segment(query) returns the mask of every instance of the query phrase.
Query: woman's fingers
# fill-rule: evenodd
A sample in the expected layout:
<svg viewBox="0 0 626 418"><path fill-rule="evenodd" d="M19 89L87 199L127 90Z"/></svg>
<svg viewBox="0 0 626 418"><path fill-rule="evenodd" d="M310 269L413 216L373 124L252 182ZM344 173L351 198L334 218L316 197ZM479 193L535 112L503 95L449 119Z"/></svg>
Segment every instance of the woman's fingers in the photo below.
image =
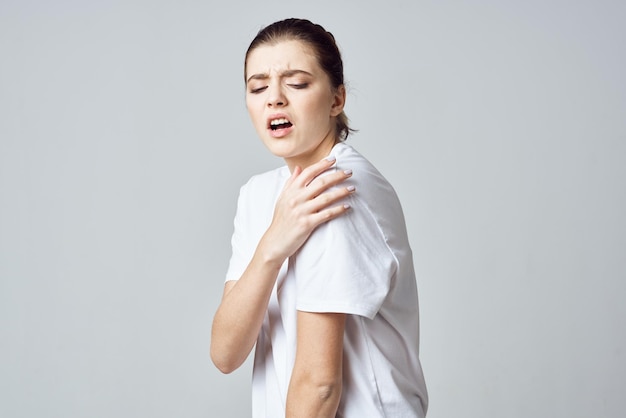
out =
<svg viewBox="0 0 626 418"><path fill-rule="evenodd" d="M281 256L289 257L302 245L313 230L321 224L341 215L350 209L350 205L339 201L355 191L354 186L340 184L352 175L350 170L329 170L335 163L335 159L331 158L322 160L315 164L304 169L300 167L295 167L276 203L273 220L265 240L273 244L275 252Z"/></svg>
<svg viewBox="0 0 626 418"><path fill-rule="evenodd" d="M310 199L314 198L334 186L344 181L352 176L352 170L346 169L348 170L338 170L334 172L319 176L309 183L306 189L308 196L306 196Z"/></svg>
<svg viewBox="0 0 626 418"><path fill-rule="evenodd" d="M336 160L334 156L330 156L323 159L301 171L297 177L297 182L302 186L308 186L314 179L334 165ZM295 175L295 168L293 173Z"/></svg>
<svg viewBox="0 0 626 418"><path fill-rule="evenodd" d="M311 213L317 213L322 211L330 206L334 203L346 197L355 192L355 187L351 185L346 187L340 187L335 189L329 190L318 195L314 198L309 201L308 208Z"/></svg>
<svg viewBox="0 0 626 418"><path fill-rule="evenodd" d="M287 181L285 185L285 187L288 187L297 180L298 176L301 174L302 170L303 169L299 166L295 166L293 171Z"/></svg>
<svg viewBox="0 0 626 418"><path fill-rule="evenodd" d="M333 219L338 217L346 212L351 208L349 204L345 204L339 205L324 209L312 215L312 222L315 227L320 225Z"/></svg>
<svg viewBox="0 0 626 418"><path fill-rule="evenodd" d="M339 170L326 173L335 163L335 157L328 157L304 169L296 166L293 171L285 186L286 189L293 189L293 191L300 190L291 196L301 202L311 200L352 176L352 170Z"/></svg>
<svg viewBox="0 0 626 418"><path fill-rule="evenodd" d="M355 186L335 187L352 176L352 170L329 170L336 162L335 157L329 156L304 169L299 166L296 166L286 184L282 194L282 207L296 217L313 215L316 220L315 225L322 219L331 219L345 212L350 207L342 205L330 207L336 202L346 197L355 191ZM309 224L310 219L304 223Z"/></svg>

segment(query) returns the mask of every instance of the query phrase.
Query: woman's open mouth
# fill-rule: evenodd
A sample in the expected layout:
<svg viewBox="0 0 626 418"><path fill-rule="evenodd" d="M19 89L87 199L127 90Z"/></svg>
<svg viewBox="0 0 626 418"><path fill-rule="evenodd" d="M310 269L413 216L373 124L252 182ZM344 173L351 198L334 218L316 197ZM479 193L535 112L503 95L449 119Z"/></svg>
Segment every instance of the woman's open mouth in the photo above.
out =
<svg viewBox="0 0 626 418"><path fill-rule="evenodd" d="M284 137L289 134L292 130L293 125L286 117L280 116L270 120L268 126L268 130L270 135L275 138L280 138Z"/></svg>
<svg viewBox="0 0 626 418"><path fill-rule="evenodd" d="M292 126L291 122L285 118L278 118L270 121L270 125L269 128L274 131L288 128Z"/></svg>

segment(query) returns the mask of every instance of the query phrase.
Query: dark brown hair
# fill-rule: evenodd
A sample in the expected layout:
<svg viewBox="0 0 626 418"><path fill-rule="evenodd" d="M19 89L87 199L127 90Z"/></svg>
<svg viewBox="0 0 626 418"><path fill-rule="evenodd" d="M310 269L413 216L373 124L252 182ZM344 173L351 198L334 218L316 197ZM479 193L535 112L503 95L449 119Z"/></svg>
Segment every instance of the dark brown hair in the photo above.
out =
<svg viewBox="0 0 626 418"><path fill-rule="evenodd" d="M331 85L335 91L344 84L343 63L340 52L333 35L321 26L305 19L289 18L271 24L261 29L251 43L246 52L244 64L244 80L246 75L246 67L249 54L257 47L267 44L273 45L286 40L296 40L305 43L311 47L320 66L330 79ZM336 134L339 140L345 140L353 130L349 127L347 115L343 111L336 119Z"/></svg>

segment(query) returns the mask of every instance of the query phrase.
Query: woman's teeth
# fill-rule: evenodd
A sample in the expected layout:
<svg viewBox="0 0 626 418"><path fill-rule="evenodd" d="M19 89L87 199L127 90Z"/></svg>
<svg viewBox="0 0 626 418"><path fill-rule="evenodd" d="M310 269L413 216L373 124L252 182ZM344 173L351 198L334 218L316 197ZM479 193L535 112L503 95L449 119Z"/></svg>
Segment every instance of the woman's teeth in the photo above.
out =
<svg viewBox="0 0 626 418"><path fill-rule="evenodd" d="M279 118L270 121L270 127L273 131L280 128L284 128L288 127L292 125L286 118Z"/></svg>

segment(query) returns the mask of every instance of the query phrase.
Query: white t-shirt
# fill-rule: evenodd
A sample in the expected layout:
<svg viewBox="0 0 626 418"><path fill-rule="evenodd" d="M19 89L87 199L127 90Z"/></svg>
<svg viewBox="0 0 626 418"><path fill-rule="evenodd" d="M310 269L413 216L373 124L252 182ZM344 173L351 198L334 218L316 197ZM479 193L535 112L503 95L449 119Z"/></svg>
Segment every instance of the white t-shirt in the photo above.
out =
<svg viewBox="0 0 626 418"><path fill-rule="evenodd" d="M346 313L342 394L337 417L353 418L398 417L405 418L424 417L429 401L418 354L419 340L419 323L416 278L401 205L391 185L368 161L349 145L339 142L330 153L338 159L333 169L353 169L353 177L339 186L355 185L357 192L347 197L352 208L347 213L318 227L300 249L284 263L278 276L256 345L253 372L253 418L284 418L287 392L296 353L296 311ZM260 239L270 225L276 200L290 174L286 166L252 177L240 190L232 240L232 255L225 281L239 279L249 263Z"/></svg>

